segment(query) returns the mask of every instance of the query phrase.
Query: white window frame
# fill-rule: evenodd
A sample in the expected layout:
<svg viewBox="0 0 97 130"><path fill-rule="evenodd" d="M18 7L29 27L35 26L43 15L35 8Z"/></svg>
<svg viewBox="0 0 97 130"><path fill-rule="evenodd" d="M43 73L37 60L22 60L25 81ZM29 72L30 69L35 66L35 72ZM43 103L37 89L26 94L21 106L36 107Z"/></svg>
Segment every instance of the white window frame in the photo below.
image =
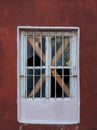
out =
<svg viewBox="0 0 97 130"><path fill-rule="evenodd" d="M28 26L18 26L17 29L17 114L18 120L20 123L35 124L76 124L80 122L80 85L79 68L79 46L80 32L80 28L78 27L52 27ZM20 45L22 40L20 39L24 36L22 32L24 31L25 32L28 30L34 30L32 29L36 29L53 30L67 30L67 32L70 31L76 30L77 32L76 36L74 33L71 39L71 44L72 42L71 49L74 49L70 51L72 53L70 58L74 60L71 61L73 62L72 73L76 78L76 74L77 75L77 79L75 78L71 84L70 82L70 87L72 84L72 87L70 91L72 91L72 92L69 98L63 98L65 99L58 98L54 99L52 98L48 98L40 99L38 98L34 100L32 99L23 98L23 94L21 97L21 91L25 91L24 90L23 86L20 86L20 71L25 74L24 70L20 70L20 64L22 64L20 56L21 55L21 50ZM26 38L24 41L25 42ZM25 45L26 47L26 44ZM24 54L25 56L25 53Z"/></svg>

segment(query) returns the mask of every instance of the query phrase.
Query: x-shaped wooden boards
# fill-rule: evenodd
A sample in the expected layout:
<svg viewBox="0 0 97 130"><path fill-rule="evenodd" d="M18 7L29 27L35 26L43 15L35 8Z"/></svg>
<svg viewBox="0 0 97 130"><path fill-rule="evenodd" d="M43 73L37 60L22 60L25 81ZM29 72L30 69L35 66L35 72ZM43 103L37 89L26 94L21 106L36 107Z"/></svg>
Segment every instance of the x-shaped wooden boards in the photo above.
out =
<svg viewBox="0 0 97 130"><path fill-rule="evenodd" d="M56 70L52 69L51 72L54 77L56 76L56 79L59 84L68 96L70 95L70 91L68 87L62 80L60 76L57 72ZM42 59L42 60L45 64L45 58L46 60L45 56L39 47L39 46L34 44L34 40L30 37L29 36L28 40L30 44L31 44L33 48L41 59ZM58 50L56 54L53 58L51 62L52 65L54 65L55 61L55 56L56 58L56 63L59 58L61 54L66 48L68 44L68 40L69 39L65 38L65 45L62 45ZM29 97L33 96L33 94L37 93L40 87L43 83L45 80L45 75L42 75L38 81L35 86L32 90L28 96ZM63 49L61 48L64 47Z"/></svg>

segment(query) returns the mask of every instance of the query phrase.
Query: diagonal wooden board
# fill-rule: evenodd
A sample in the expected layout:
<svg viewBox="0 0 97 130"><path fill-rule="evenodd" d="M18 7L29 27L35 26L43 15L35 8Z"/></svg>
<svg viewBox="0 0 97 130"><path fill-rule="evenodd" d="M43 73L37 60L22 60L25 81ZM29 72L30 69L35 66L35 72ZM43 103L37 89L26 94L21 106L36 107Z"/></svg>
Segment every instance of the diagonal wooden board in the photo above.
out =
<svg viewBox="0 0 97 130"><path fill-rule="evenodd" d="M55 66L55 58L56 60L56 64L57 62L60 57L60 56L66 48L68 46L69 42L68 43L68 38L65 38L64 42L58 50L56 54L53 58L51 62L52 67L54 64ZM65 46L64 44L65 42Z"/></svg>
<svg viewBox="0 0 97 130"><path fill-rule="evenodd" d="M70 95L70 92L68 86L63 82L59 74L57 72L57 70L56 72L53 68L51 71L51 72L54 77L55 77L55 72L57 76L56 75L56 79L59 84L68 96ZM62 81L63 83L62 85Z"/></svg>
<svg viewBox="0 0 97 130"><path fill-rule="evenodd" d="M37 53L38 55L43 61L45 64L45 56L37 44L34 44L34 41L30 36L29 39L28 39L30 43L34 49Z"/></svg>
<svg viewBox="0 0 97 130"><path fill-rule="evenodd" d="M45 75L42 75L38 81L33 89L28 96L29 97L33 96L36 92L37 93L40 88L40 87L43 83L45 80ZM42 81L42 82L41 83L41 81Z"/></svg>
<svg viewBox="0 0 97 130"><path fill-rule="evenodd" d="M38 55L42 60L45 64L45 56L39 47L40 46L35 46L34 41L30 36L28 39L30 43ZM58 78L56 78L57 81L62 88L65 92L67 95L68 97L70 95L70 91L67 85L64 83L63 87L62 84L62 80L58 73L54 71L56 71L57 70L52 70L51 72L54 77L55 77L55 73L57 73L58 77L57 75ZM43 83L45 79L43 81L42 78L42 76L41 76L34 88L30 93L28 97L29 97L33 96L33 92L34 94L37 93L40 87L40 81L41 79L42 81L42 83ZM58 50L56 54L57 56L56 57L59 57L60 57L60 56L62 52L62 45ZM66 49L66 48L68 44L68 40L64 41L66 42L66 45L65 45L63 50ZM54 59L55 59L55 55L53 59L52 58L52 61L53 65L55 60ZM58 58L56 60L57 62ZM58 53L59 51L59 55Z"/></svg>

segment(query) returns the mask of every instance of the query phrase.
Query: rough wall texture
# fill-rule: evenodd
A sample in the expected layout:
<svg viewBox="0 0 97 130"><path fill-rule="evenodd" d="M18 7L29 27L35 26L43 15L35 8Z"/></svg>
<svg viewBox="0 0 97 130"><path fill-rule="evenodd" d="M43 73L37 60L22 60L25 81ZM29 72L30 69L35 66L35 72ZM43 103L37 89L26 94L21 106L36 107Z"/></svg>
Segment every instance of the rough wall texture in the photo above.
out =
<svg viewBox="0 0 97 130"><path fill-rule="evenodd" d="M27 0L0 0L0 130L56 130L97 130L97 100L96 102L97 96L97 56L96 58L97 52L97 0ZM81 119L80 124L76 125L25 125L17 123L17 72L16 74L17 68L17 43L16 38L17 40L17 35L16 30L18 25L45 26L79 26L81 30L80 47L80 68L81 100L81 116L80 114Z"/></svg>

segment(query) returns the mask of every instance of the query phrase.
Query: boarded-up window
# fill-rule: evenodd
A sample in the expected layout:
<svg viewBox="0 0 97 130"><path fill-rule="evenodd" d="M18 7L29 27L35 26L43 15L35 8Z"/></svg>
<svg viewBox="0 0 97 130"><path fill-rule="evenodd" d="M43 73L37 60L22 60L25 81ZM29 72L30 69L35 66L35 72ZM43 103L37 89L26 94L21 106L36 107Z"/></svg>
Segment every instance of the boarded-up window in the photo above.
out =
<svg viewBox="0 0 97 130"><path fill-rule="evenodd" d="M79 28L66 28L62 27L54 28L55 27L49 28L51 27L43 28L35 28L37 27L25 28L19 27L18 30L18 85L18 99L19 103L18 112L21 111L18 116L18 120L21 122L26 123L57 124L63 124L78 123L79 121Z"/></svg>

